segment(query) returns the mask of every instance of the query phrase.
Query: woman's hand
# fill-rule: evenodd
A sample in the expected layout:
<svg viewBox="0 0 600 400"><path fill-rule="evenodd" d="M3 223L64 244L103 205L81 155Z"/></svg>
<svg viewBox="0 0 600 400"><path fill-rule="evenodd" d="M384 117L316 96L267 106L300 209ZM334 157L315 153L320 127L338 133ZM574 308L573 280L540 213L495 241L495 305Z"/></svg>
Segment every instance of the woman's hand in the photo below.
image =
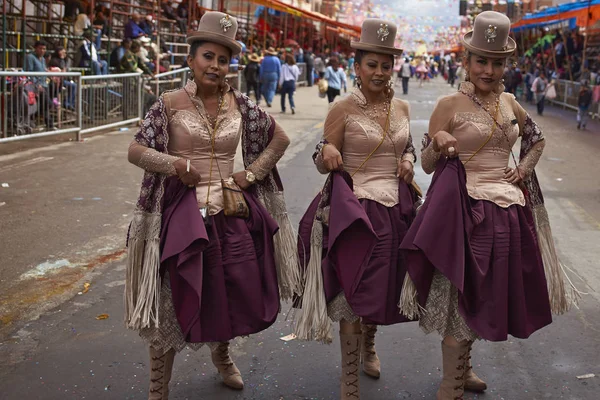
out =
<svg viewBox="0 0 600 400"><path fill-rule="evenodd" d="M248 182L246 178L246 171L239 171L241 172L233 173L232 177L237 185L243 190L247 190L252 184L253 183Z"/></svg>
<svg viewBox="0 0 600 400"><path fill-rule="evenodd" d="M403 161L399 163L397 171L397 175L399 179L403 179L407 184L411 183L414 177L414 172L413 165L411 162L407 161Z"/></svg>
<svg viewBox="0 0 600 400"><path fill-rule="evenodd" d="M322 155L323 163L328 172L337 171L343 171L343 160L341 154L337 148L330 144L328 144L323 147L322 151Z"/></svg>
<svg viewBox="0 0 600 400"><path fill-rule="evenodd" d="M523 180L524 176L524 174L519 167L512 169L514 168L507 167L505 171L505 173L504 178L510 183L515 185L519 185Z"/></svg>
<svg viewBox="0 0 600 400"><path fill-rule="evenodd" d="M440 152L448 157L453 158L458 156L459 152L458 143L455 137L449 133L444 131L439 131L434 135L433 140L433 148L436 152Z"/></svg>
<svg viewBox="0 0 600 400"><path fill-rule="evenodd" d="M179 178L183 183L189 187L195 187L201 180L201 176L199 172L191 165L189 167L189 171L188 173L187 164L188 160L183 159L179 159L173 163L176 170L177 174Z"/></svg>

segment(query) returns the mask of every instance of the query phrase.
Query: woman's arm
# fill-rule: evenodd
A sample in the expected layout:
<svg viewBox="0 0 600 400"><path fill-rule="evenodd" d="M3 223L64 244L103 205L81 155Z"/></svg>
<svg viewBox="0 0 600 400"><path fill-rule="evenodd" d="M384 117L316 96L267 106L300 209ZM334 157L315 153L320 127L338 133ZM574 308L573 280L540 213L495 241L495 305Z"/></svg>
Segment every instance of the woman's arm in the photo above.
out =
<svg viewBox="0 0 600 400"><path fill-rule="evenodd" d="M518 175L516 176L522 180L528 179L531 175L540 159L545 147L545 138L540 128L530 116L516 100L514 96L510 95L510 100L519 125L520 134L523 140L532 145L527 149L526 153L522 155L517 168Z"/></svg>
<svg viewBox="0 0 600 400"><path fill-rule="evenodd" d="M260 155L248 168L255 176L257 180L262 180L270 173L284 154L290 143L290 139L289 138L281 126L276 122L275 129L273 137L271 141L265 149Z"/></svg>
<svg viewBox="0 0 600 400"><path fill-rule="evenodd" d="M439 100L430 118L429 127L429 142L425 148L421 151L421 164L424 171L428 174L434 173L440 155L440 149L435 148L433 140L436 134L441 131L447 132L451 132L451 122L453 114L452 104L451 106L452 99L450 97L446 97Z"/></svg>
<svg viewBox="0 0 600 400"><path fill-rule="evenodd" d="M154 103L148 112L139 131L135 136L128 149L128 161L148 172L159 173L170 175L176 175L177 171L174 165L180 158L158 151L154 148L156 144L157 130L166 129L168 122L166 118L169 100L168 96L164 96Z"/></svg>
<svg viewBox="0 0 600 400"><path fill-rule="evenodd" d="M343 102L337 102L332 106L326 118L324 126L324 133L323 138L316 148L313 158L318 171L323 174L327 174L333 169L338 169L343 167L343 163L341 159L341 151L343 147L344 139L346 113L343 106Z"/></svg>

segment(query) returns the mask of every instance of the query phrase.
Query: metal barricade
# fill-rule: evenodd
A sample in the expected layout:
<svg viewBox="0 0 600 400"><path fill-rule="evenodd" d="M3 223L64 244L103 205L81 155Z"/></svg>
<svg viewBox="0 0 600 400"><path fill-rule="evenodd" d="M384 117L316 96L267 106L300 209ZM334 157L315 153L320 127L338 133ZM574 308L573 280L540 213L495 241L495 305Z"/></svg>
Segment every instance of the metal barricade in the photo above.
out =
<svg viewBox="0 0 600 400"><path fill-rule="evenodd" d="M1 96L0 143L68 133L73 132L79 134L80 127L79 123L80 115L78 104L78 90L81 86L81 73L52 73L16 71L18 72L0 71L1 87Z"/></svg>
<svg viewBox="0 0 600 400"><path fill-rule="evenodd" d="M153 80L145 81L140 73L87 76L82 76L79 72L65 73L17 72L0 71L1 86L0 113L0 143L74 132L78 141L85 134L114 128L139 122L158 97L167 90L182 88L190 77L188 67L154 76ZM240 91L242 80L237 65L231 66L227 78L230 85Z"/></svg>
<svg viewBox="0 0 600 400"><path fill-rule="evenodd" d="M153 79L150 81L150 85L153 89L153 93L157 96L159 96L166 91L178 89L185 86L190 75L189 72L190 72L189 68L183 68L155 75Z"/></svg>
<svg viewBox="0 0 600 400"><path fill-rule="evenodd" d="M557 95L555 99L546 99L550 103L574 110L578 112L578 97L581 87L580 81L556 80L554 83ZM590 108L590 113L593 118L600 118L600 103L593 103ZM595 87L591 85L590 89L593 93Z"/></svg>
<svg viewBox="0 0 600 400"><path fill-rule="evenodd" d="M307 85L308 83L308 79L307 72L306 63L298 63L297 65L300 71L299 80L298 78L297 85Z"/></svg>
<svg viewBox="0 0 600 400"><path fill-rule="evenodd" d="M94 76L82 76L80 90L79 101L81 134L91 133L96 131L109 129L138 122L142 119L142 109L145 95L148 91L143 84L141 73L104 75Z"/></svg>

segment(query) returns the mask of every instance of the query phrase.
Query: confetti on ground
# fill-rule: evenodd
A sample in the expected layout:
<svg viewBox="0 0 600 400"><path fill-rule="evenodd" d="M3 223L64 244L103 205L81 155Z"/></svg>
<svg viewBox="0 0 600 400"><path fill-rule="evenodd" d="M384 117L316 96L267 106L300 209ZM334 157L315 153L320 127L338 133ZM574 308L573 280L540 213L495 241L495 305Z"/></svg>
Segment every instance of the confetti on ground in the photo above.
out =
<svg viewBox="0 0 600 400"><path fill-rule="evenodd" d="M2 183L2 187L5 188L9 188L9 184L7 183Z"/></svg>
<svg viewBox="0 0 600 400"><path fill-rule="evenodd" d="M595 376L595 374L591 373L589 374L588 374L577 376L577 379L585 379L594 378Z"/></svg>
<svg viewBox="0 0 600 400"><path fill-rule="evenodd" d="M80 293L86 293L88 292L91 285L91 284L87 282L85 283L84 284L84 288L82 292Z"/></svg>
<svg viewBox="0 0 600 400"><path fill-rule="evenodd" d="M288 342L286 341L290 341L296 339L296 335L293 333L291 334L290 334L286 336L279 338L282 340Z"/></svg>
<svg viewBox="0 0 600 400"><path fill-rule="evenodd" d="M109 318L109 315L107 314L101 314L95 317L97 318L95 319L100 320L104 320Z"/></svg>

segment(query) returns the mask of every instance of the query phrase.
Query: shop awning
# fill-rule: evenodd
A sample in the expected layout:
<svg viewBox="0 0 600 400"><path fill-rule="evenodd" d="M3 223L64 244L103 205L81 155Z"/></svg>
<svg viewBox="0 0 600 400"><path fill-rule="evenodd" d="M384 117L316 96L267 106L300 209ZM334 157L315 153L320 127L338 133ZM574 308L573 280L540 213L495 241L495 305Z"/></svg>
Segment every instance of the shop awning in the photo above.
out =
<svg viewBox="0 0 600 400"><path fill-rule="evenodd" d="M275 10L299 17L313 20L318 22L322 22L327 25L339 28L340 33L347 33L355 36L359 36L361 31L360 27L339 22L331 18L319 13L303 10L294 6L283 3L277 0L251 0L252 2L269 8Z"/></svg>
<svg viewBox="0 0 600 400"><path fill-rule="evenodd" d="M514 33L524 30L554 25L563 23L568 25L571 29L577 26L581 27L593 24L600 19L600 0L592 0L589 2L586 1L582 2L564 4L556 7L552 7L532 14L527 14L519 21L511 26ZM588 10L589 12L589 21L588 18Z"/></svg>

